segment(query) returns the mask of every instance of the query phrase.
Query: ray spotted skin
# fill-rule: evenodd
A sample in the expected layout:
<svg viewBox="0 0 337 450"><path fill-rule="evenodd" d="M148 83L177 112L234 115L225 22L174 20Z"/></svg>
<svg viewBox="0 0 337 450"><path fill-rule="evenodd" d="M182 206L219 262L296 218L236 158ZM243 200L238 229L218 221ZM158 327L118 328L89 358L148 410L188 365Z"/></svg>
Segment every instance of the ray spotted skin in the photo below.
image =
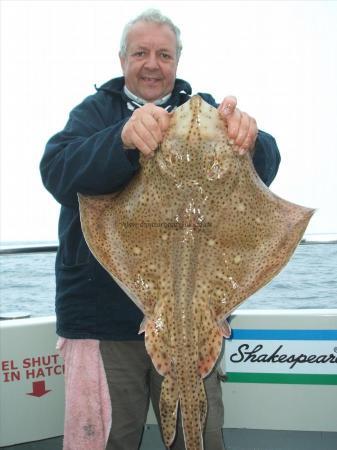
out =
<svg viewBox="0 0 337 450"><path fill-rule="evenodd" d="M229 144L225 126L216 109L196 96L176 110L171 119L168 131L154 158L145 160L141 157L141 169L125 189L117 195L90 197L79 196L83 232L93 254L145 314L141 329L145 334L146 348L158 372L164 376L160 402L162 428L166 446L170 446L175 436L178 404L181 410L186 450L203 450L202 434L208 407L202 380L213 370L221 350L223 337L230 332L225 320L231 312L253 293L271 280L287 263L301 238L314 211L276 197L262 182L256 173L249 155L240 156Z"/></svg>

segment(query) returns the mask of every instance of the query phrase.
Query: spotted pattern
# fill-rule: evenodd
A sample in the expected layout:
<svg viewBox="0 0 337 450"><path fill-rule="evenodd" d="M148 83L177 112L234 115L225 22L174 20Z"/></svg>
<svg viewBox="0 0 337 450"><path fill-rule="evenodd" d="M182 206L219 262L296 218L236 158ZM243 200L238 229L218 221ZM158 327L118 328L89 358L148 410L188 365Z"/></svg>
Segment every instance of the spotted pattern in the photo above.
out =
<svg viewBox="0 0 337 450"><path fill-rule="evenodd" d="M171 119L170 127L154 158L147 160L141 159L141 169L125 189L116 195L93 197L79 196L82 227L88 245L97 259L143 311L145 318L140 330L145 331L146 348L158 372L164 376L160 402L163 433L167 447L175 437L177 409L180 404L187 450L203 450L202 433L207 410L207 403L202 379L210 373L220 354L223 338L230 332L225 318L248 297L271 280L287 263L303 234L313 211L278 198L261 182L254 169L249 155L239 156L229 144L225 127L216 109L206 103L198 95L177 109Z"/></svg>

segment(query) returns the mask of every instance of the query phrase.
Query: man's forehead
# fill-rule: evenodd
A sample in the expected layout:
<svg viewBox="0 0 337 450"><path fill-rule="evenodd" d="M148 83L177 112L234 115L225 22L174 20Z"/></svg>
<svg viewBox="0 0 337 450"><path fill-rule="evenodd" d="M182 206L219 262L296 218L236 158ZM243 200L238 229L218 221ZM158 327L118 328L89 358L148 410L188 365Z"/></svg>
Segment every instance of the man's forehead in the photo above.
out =
<svg viewBox="0 0 337 450"><path fill-rule="evenodd" d="M166 49L168 50L176 48L176 37L174 33L168 25L164 24L160 24L149 22L138 22L133 25L128 34L127 41L128 47L142 47L144 48L151 47L155 44L156 48Z"/></svg>

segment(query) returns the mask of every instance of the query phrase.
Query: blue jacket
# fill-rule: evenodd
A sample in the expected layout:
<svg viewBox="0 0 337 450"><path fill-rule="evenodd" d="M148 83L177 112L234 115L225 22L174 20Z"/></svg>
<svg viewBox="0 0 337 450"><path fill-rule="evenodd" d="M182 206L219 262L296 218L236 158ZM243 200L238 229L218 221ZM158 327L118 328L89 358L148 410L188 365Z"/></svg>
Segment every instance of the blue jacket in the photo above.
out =
<svg viewBox="0 0 337 450"><path fill-rule="evenodd" d="M61 205L59 224L59 247L56 259L56 300L57 334L67 338L88 338L106 340L131 340L144 339L138 333L142 315L140 311L90 253L81 231L77 193L97 195L118 191L128 183L139 168L139 152L135 150L125 151L122 146L121 130L132 113L127 104L129 100L123 92L124 78L120 77L109 81L71 111L69 119L64 129L55 135L48 142L40 166L43 183ZM259 130L254 156L254 165L259 175L265 184L269 185L277 173L280 157L274 138ZM166 105L179 106L188 100L191 94L191 87L187 82L177 79L172 95ZM215 100L208 94L199 94L209 103L216 106Z"/></svg>

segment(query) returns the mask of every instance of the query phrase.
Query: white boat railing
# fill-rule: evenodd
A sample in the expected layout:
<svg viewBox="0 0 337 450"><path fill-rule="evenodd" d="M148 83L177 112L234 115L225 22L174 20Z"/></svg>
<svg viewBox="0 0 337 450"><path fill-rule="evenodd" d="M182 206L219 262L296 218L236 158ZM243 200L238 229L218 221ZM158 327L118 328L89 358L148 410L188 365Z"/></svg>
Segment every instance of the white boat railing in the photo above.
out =
<svg viewBox="0 0 337 450"><path fill-rule="evenodd" d="M227 382L223 383L223 397L225 408L224 428L234 429L289 430L330 432L337 432L337 310L271 310L267 311L251 310L238 310L232 317L233 338L226 341L224 355L220 364L227 377ZM63 434L64 383L64 364L56 348L55 317L26 318L0 321L1 350L0 367L0 447L49 438ZM156 424L152 408L148 416L147 424Z"/></svg>

